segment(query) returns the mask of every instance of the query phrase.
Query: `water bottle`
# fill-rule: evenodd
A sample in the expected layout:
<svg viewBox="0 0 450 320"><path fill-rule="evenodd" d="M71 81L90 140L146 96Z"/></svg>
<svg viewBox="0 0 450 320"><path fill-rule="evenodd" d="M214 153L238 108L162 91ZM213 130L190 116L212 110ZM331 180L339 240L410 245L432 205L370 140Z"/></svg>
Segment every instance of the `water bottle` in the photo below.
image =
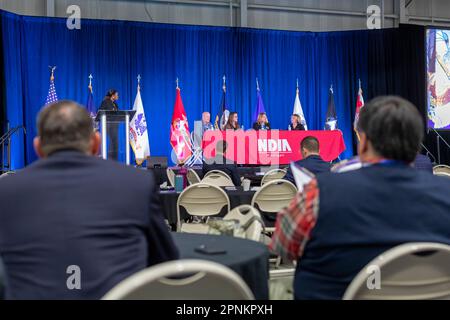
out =
<svg viewBox="0 0 450 320"><path fill-rule="evenodd" d="M241 125L241 130L244 130L244 125Z"/></svg>
<svg viewBox="0 0 450 320"><path fill-rule="evenodd" d="M183 190L183 176L179 174L178 173L175 177L175 191L178 192L182 192Z"/></svg>
<svg viewBox="0 0 450 320"><path fill-rule="evenodd" d="M188 182L187 177L188 169L187 171L186 167L182 166L178 171L178 175L181 175L183 179L182 185L183 191L187 186Z"/></svg>
<svg viewBox="0 0 450 320"><path fill-rule="evenodd" d="M288 127L288 131L291 131L292 129L290 124Z"/></svg>

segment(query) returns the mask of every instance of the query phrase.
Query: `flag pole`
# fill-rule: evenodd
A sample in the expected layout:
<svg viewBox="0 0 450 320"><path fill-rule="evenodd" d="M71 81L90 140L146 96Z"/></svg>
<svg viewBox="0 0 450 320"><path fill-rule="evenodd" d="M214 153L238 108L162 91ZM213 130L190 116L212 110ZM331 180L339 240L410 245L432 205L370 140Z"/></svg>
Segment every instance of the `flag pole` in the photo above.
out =
<svg viewBox="0 0 450 320"><path fill-rule="evenodd" d="M177 90L181 89L179 87L179 79L177 76L176 81L176 89L179 89Z"/></svg>
<svg viewBox="0 0 450 320"><path fill-rule="evenodd" d="M226 77L227 76L223 75L223 87L222 87L224 92L226 92Z"/></svg>
<svg viewBox="0 0 450 320"><path fill-rule="evenodd" d="M358 142L359 144L360 140L360 136L359 133L357 129L356 123L354 120L354 126L353 124L354 130L354 131L356 135ZM360 96L359 95L362 94L361 80L359 77L358 82L359 84L358 97L357 99L359 100ZM355 113L355 117L357 116Z"/></svg>
<svg viewBox="0 0 450 320"><path fill-rule="evenodd" d="M256 80L257 91L260 91L259 82L257 77Z"/></svg>
<svg viewBox="0 0 450 320"><path fill-rule="evenodd" d="M138 84L137 89L139 93L140 91L140 86L141 76L139 73L137 77Z"/></svg>
<svg viewBox="0 0 450 320"><path fill-rule="evenodd" d="M91 93L93 92L92 82L93 76L91 73L88 78L89 78L89 85L88 87Z"/></svg>
<svg viewBox="0 0 450 320"><path fill-rule="evenodd" d="M49 66L49 67L51 71L50 81L54 81L54 72L56 68L56 66Z"/></svg>

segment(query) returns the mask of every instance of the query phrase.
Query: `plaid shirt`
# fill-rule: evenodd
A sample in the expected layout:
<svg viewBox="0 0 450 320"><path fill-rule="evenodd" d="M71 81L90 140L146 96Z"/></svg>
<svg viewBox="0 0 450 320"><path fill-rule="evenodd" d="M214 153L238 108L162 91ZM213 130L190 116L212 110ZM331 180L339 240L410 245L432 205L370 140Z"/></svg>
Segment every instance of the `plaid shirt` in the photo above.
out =
<svg viewBox="0 0 450 320"><path fill-rule="evenodd" d="M317 180L313 179L309 184L305 186L303 192L298 192L287 208L278 213L274 233L269 248L274 253L291 260L296 260L301 257L305 246L310 237L310 234L316 223L319 207L319 190Z"/></svg>

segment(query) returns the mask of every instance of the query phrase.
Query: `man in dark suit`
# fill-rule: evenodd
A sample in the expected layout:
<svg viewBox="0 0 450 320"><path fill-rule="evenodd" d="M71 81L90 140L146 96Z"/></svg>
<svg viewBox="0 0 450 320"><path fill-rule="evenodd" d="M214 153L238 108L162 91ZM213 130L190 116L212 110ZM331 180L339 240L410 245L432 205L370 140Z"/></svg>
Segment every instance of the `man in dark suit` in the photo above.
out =
<svg viewBox="0 0 450 320"><path fill-rule="evenodd" d="M90 117L85 109L71 101L60 101L43 109L38 118L38 136L34 141L35 150L41 159L16 174L2 179L0 186L0 254L6 270L6 299L99 299L115 285L129 276L154 264L178 258L178 252L165 224L157 198L157 187L151 174L107 160L95 157L100 145L99 133L94 133Z"/></svg>
<svg viewBox="0 0 450 320"><path fill-rule="evenodd" d="M227 142L223 141L218 141L216 145L216 157L208 159L204 159L202 170L204 176L208 172L214 170L219 170L225 172L232 179L234 186L240 186L241 182L236 164L225 157L227 146Z"/></svg>
<svg viewBox="0 0 450 320"><path fill-rule="evenodd" d="M297 262L294 284L295 299L341 299L352 280L368 263L387 250L402 244L412 242L433 242L450 244L450 179L435 176L423 171L414 169L411 165L418 153L423 136L423 121L417 107L400 97L388 96L377 98L369 102L361 110L357 128L360 139L358 153L362 168L339 173L326 173L319 175L308 184L301 193L297 194L287 208L278 213L276 227L270 247L274 252ZM385 285L381 271L381 288Z"/></svg>
<svg viewBox="0 0 450 320"><path fill-rule="evenodd" d="M300 150L303 159L295 162L297 165L306 169L312 173L316 175L325 172L329 172L331 168L330 163L324 161L319 155L320 147L318 139L312 136L309 136L304 138L301 142L300 146ZM291 170L289 166L286 174L285 179L295 184L294 178Z"/></svg>

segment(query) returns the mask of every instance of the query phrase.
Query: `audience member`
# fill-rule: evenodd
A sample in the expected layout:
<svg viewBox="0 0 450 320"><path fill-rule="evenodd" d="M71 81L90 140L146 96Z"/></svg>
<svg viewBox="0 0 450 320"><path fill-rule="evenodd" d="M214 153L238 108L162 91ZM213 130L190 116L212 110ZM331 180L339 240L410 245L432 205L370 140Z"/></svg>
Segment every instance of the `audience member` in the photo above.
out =
<svg viewBox="0 0 450 320"><path fill-rule="evenodd" d="M92 122L86 109L70 101L61 101L43 108L38 117L38 135L34 141L35 150L41 159L15 174L2 179L0 186L0 255L6 268L6 299L99 299L115 285L129 276L151 265L178 258L178 253L162 215L158 200L158 189L151 174L110 160L103 160L95 156L100 146L100 135L93 131Z"/></svg>
<svg viewBox="0 0 450 320"><path fill-rule="evenodd" d="M357 273L378 255L395 246L409 242L436 242L450 244L450 198L448 194L450 187L450 179L435 176L413 168L411 164L416 158L423 136L423 122L417 108L407 101L398 97L388 96L375 99L364 106L361 110L358 126L358 131L361 139L358 148L359 157L362 163L362 168L341 173L328 173L319 175L294 198L289 206L278 214L276 228L270 247L274 252L297 262L294 284L295 299L341 299L346 289Z"/></svg>
<svg viewBox="0 0 450 320"><path fill-rule="evenodd" d="M318 139L312 136L307 136L301 141L300 146L300 151L302 156L302 160L295 162L295 164L306 169L312 173L316 175L325 172L329 172L331 167L330 163L323 160L319 155L320 151L320 145ZM285 179L295 184L294 178L291 170L289 166L286 174Z"/></svg>
<svg viewBox="0 0 450 320"><path fill-rule="evenodd" d="M214 170L218 170L222 171L228 175L232 179L234 186L240 186L241 182L236 164L232 161L226 158L225 156L228 144L222 140L217 142L216 147L216 157L204 160L202 170L204 176L208 172Z"/></svg>

